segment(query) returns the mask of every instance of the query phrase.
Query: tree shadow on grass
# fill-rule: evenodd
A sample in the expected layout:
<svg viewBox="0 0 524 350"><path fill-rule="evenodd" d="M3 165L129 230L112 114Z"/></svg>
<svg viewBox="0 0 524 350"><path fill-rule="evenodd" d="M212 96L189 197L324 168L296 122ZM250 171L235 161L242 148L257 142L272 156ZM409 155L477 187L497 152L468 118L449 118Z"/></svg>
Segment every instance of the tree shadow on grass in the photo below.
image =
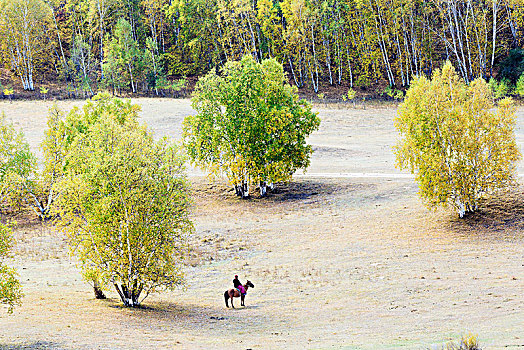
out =
<svg viewBox="0 0 524 350"><path fill-rule="evenodd" d="M320 200L324 200L339 195L343 195L349 193L360 193L365 190L376 187L376 185L351 181L344 179L328 179L324 180L314 179L310 180L306 179L296 179L288 183L276 183L273 190L268 190L266 197L260 197L259 191L258 187L250 189L250 197L247 199L241 199L235 195L233 188L225 183L201 181L193 184L193 192L196 197L212 199L238 203L265 204L271 205L277 203L295 203L314 204Z"/></svg>
<svg viewBox="0 0 524 350"><path fill-rule="evenodd" d="M135 327L141 328L145 325L152 327L171 327L182 328L188 330L195 330L210 329L217 324L221 324L242 323L246 325L251 325L255 327L268 321L266 317L250 314L249 310L257 309L257 305L249 305L246 307L239 307L240 300L236 300L238 306L234 309L226 308L224 304L213 307L190 304L175 303L166 301L156 301L145 304L138 308L125 308L119 305L111 305L116 308L126 309L127 317L134 320Z"/></svg>
<svg viewBox="0 0 524 350"><path fill-rule="evenodd" d="M16 344L10 345L0 344L0 350L27 350L54 349L52 350L59 349L65 349L59 344L53 342L41 341L37 341L37 342L26 344Z"/></svg>
<svg viewBox="0 0 524 350"><path fill-rule="evenodd" d="M484 201L481 205L478 211L467 215L462 219L456 218L451 221L452 228L468 232L474 234L485 233L489 236L495 236L507 240L520 240L524 238L524 197L523 186L507 191Z"/></svg>
<svg viewBox="0 0 524 350"><path fill-rule="evenodd" d="M335 182L331 181L321 182L313 180L299 180L287 183L278 183L273 190L269 192L267 197L265 200L272 202L287 202L310 201L322 197L331 196L335 194L360 189L361 185L345 182ZM263 200L260 197L255 195L254 199Z"/></svg>

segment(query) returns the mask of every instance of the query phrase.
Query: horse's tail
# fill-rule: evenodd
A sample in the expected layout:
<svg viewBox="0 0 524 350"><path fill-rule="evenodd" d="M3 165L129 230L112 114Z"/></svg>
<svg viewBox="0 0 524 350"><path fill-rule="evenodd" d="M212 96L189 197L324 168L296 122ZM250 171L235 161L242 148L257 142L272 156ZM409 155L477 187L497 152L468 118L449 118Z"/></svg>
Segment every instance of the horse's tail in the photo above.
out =
<svg viewBox="0 0 524 350"><path fill-rule="evenodd" d="M229 295L228 291L227 289L224 293L225 303L226 303L226 307L229 307L228 303Z"/></svg>

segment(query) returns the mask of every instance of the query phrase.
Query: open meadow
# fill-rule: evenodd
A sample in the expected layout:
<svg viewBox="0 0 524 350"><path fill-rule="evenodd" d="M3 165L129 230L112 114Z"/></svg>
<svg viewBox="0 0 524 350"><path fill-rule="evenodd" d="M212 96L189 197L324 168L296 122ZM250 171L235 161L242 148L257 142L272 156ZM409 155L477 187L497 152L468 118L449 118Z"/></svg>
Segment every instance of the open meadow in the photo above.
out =
<svg viewBox="0 0 524 350"><path fill-rule="evenodd" d="M457 341L469 332L477 335L482 349L524 349L524 181L520 176L521 187L485 203L480 213L461 219L455 213L443 210L428 211L417 196L417 185L407 173L396 170L392 148L398 137L392 121L397 113L394 107L356 109L346 106L316 105L321 122L320 129L308 138L315 150L307 173L297 175L290 184L280 185L268 197L239 200L223 180L210 181L200 170L189 167L188 172L193 190L192 216L196 230L191 239L193 249L186 270L187 287L149 296L141 309L124 309L114 290L107 291L108 300L96 300L90 286L82 280L75 258L70 255L63 234L26 216L18 218L14 258L7 263L18 270L25 297L11 316L0 309L0 349L273 349L334 348L357 349L439 349L449 340ZM141 118L157 135L180 139L183 118L193 113L189 100L153 99L135 99L142 107ZM0 102L0 108L25 134L33 151L41 158L40 145L50 101ZM226 309L223 296L236 273L242 282L250 279L256 287L248 291L245 309L236 298L236 309ZM519 147L524 153L524 108L518 107L516 133ZM65 110L82 105L82 101L59 101L58 106ZM524 175L524 165L521 161L518 172Z"/></svg>

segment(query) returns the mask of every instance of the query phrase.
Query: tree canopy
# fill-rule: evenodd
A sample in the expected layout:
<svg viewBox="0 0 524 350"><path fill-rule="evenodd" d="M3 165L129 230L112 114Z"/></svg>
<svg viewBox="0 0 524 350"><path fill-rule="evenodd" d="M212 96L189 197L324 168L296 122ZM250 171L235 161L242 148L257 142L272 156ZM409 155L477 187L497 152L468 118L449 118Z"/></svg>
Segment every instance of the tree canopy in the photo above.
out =
<svg viewBox="0 0 524 350"><path fill-rule="evenodd" d="M33 178L36 170L36 159L29 149L29 146L22 132L16 131L12 123L8 121L3 113L0 117L0 208L4 210L18 208L21 204L25 190Z"/></svg>
<svg viewBox="0 0 524 350"><path fill-rule="evenodd" d="M274 59L264 60L259 64L250 56L246 56L240 61L227 63L218 75L211 71L197 83L191 105L198 113L194 116L187 117L184 122L184 138L190 159L215 175L225 174L241 196L249 195L248 184L258 184L263 196L267 184L289 180L295 171L300 168L307 168L312 149L306 142L306 137L320 125L320 119L311 110L311 106L303 100L299 100L295 89L286 83L286 77L282 66Z"/></svg>
<svg viewBox="0 0 524 350"><path fill-rule="evenodd" d="M187 248L186 239L193 227L188 215L189 197L184 171L184 159L177 148L165 139L154 141L152 135L135 120L133 107L125 113L120 110L98 105L103 114L91 114L97 107L96 103L79 115L88 119L90 115L98 117L97 121L85 125L81 120L73 124L78 133L72 140L64 159L64 173L54 187L60 193L52 210L58 217L57 224L66 230L72 247L76 247L85 279L103 287L114 286L125 306L138 306L147 295L162 288L174 288L183 282L182 264ZM107 104L119 104L111 99Z"/></svg>
<svg viewBox="0 0 524 350"><path fill-rule="evenodd" d="M475 80L468 85L461 79L451 64L447 62L441 70L436 70L431 79L421 76L415 79L407 92L405 101L400 105L396 125L401 135L401 139L395 150L399 167L411 170L415 175L420 187L420 195L430 207L438 205L449 205L457 210L460 216L478 209L480 199L496 190L511 185L514 181L516 173L516 162L520 157L514 134L515 120L515 109L510 99L500 100L496 111L490 86L481 78Z"/></svg>
<svg viewBox="0 0 524 350"><path fill-rule="evenodd" d="M102 88L110 87L131 92L158 92L158 87L151 82L165 74L178 77L204 74L227 61L238 60L246 54L258 60L273 58L284 64L289 76L298 87L308 87L317 92L328 86L341 85L369 89L387 85L399 87L408 86L413 75L429 74L446 59L452 60L460 76L469 83L476 78L494 76L499 62L513 49L523 47L524 7L522 0L447 0L424 1L420 0L234 0L203 0L181 1L157 0L50 0L0 0L0 60L17 78L25 89L33 90L40 80L60 79L73 95L91 94ZM137 67L150 62L151 73L140 74ZM153 63L144 59L146 51L154 56ZM31 25L23 26L25 20Z"/></svg>
<svg viewBox="0 0 524 350"><path fill-rule="evenodd" d="M46 26L49 22L51 15L51 9L43 0L0 0L0 36L2 43L0 47L5 55L4 60L8 62L12 72L20 79L22 86L25 90L34 90L35 86L34 82L38 71L41 71L43 67L39 67L38 64L52 60L44 44L46 40Z"/></svg>
<svg viewBox="0 0 524 350"><path fill-rule="evenodd" d="M19 304L22 296L21 286L19 282L16 278L17 274L15 270L5 265L3 261L9 254L10 249L12 242L11 230L4 224L0 223L0 304L6 304L8 307L8 312L12 312L14 307Z"/></svg>

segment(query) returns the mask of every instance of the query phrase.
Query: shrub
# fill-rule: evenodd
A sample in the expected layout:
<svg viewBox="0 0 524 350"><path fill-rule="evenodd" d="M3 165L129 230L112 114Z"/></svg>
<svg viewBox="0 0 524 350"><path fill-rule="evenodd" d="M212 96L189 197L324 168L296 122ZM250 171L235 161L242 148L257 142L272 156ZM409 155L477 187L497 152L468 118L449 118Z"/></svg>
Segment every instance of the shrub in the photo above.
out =
<svg viewBox="0 0 524 350"><path fill-rule="evenodd" d="M384 90L382 94L388 96L389 98L393 98L394 95L394 91L390 85L388 85Z"/></svg>
<svg viewBox="0 0 524 350"><path fill-rule="evenodd" d="M404 98L404 94L403 91L399 90L395 90L394 99L399 100L399 101L403 99Z"/></svg>
<svg viewBox="0 0 524 350"><path fill-rule="evenodd" d="M347 99L349 100L353 100L356 96L356 91L354 89L350 88L347 93Z"/></svg>
<svg viewBox="0 0 524 350"><path fill-rule="evenodd" d="M0 115L0 158L2 161L0 163L0 208L5 209L20 208L24 198L23 194L29 183L34 176L36 169L36 159L31 152L28 144L22 132L16 131L12 123L7 121L5 115Z"/></svg>
<svg viewBox="0 0 524 350"><path fill-rule="evenodd" d="M477 336L470 333L470 334L467 335L463 337L458 345L456 343L452 342L449 343L445 345L444 350L481 350L478 343Z"/></svg>
<svg viewBox="0 0 524 350"><path fill-rule="evenodd" d="M14 93L14 90L10 88L5 88L3 91L4 95L8 97L11 102L12 98L12 97Z"/></svg>

